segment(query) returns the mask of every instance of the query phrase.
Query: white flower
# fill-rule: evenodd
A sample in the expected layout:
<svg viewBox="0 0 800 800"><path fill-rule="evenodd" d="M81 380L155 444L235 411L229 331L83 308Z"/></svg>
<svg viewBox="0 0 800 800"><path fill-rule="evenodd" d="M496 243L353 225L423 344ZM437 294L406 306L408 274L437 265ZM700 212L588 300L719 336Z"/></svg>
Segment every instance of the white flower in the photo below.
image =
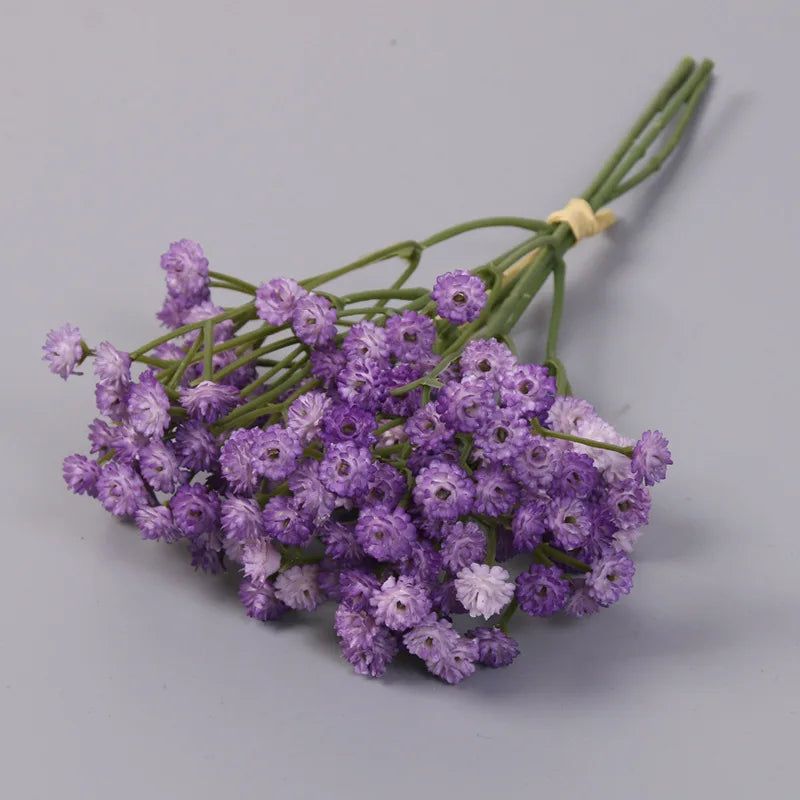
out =
<svg viewBox="0 0 800 800"><path fill-rule="evenodd" d="M632 477L631 459L623 454L613 451L574 443L574 451L589 454L593 459L596 467L609 483L615 483ZM598 417L592 419L585 419L578 423L576 433L580 437L615 445L626 446L632 446L636 441L622 436L607 422Z"/></svg>
<svg viewBox="0 0 800 800"><path fill-rule="evenodd" d="M310 611L315 609L323 599L317 580L318 569L316 565L308 564L292 567L278 575L275 581L276 597L290 608Z"/></svg>
<svg viewBox="0 0 800 800"><path fill-rule="evenodd" d="M514 585L509 582L510 576L506 570L499 566L491 566L484 564L474 563L459 571L454 582L457 598L466 609L471 617L482 616L488 618L502 610L511 599L514 593Z"/></svg>
<svg viewBox="0 0 800 800"><path fill-rule="evenodd" d="M279 569L281 561L281 555L271 542L263 538L246 542L241 550L241 558L244 574L254 582L262 583L271 575Z"/></svg>

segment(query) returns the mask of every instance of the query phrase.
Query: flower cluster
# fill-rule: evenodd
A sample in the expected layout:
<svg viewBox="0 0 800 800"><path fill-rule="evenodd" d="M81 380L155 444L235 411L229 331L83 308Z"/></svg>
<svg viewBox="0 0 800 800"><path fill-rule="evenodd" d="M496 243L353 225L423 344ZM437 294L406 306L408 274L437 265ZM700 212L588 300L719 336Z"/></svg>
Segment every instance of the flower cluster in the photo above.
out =
<svg viewBox="0 0 800 800"><path fill-rule="evenodd" d="M401 649L419 658L431 673L449 683L458 683L480 666L509 665L519 651L506 629L516 608L535 618L562 613L579 617L611 605L631 589L634 569L631 552L650 511L649 487L664 478L671 459L666 439L657 431L646 431L637 442L622 437L585 401L560 392L550 367L519 362L506 334L479 327L503 283L463 269L440 276L433 290L368 291L341 297L315 291L317 280L273 279L257 287L211 271L200 245L183 239L162 256L168 294L158 317L169 331L141 349L126 353L106 341L90 349L73 326L50 332L43 351L52 371L66 379L87 356L93 358L98 416L89 426L89 455L69 455L62 468L69 489L96 498L111 514L134 520L144 539L187 543L192 565L207 572L234 569L242 575L239 596L247 615L266 622L290 611L311 611L327 600L336 603L335 628L344 657L358 673L380 676ZM243 292L253 299L241 306L222 309L211 301L212 287ZM457 628L458 614L479 621L472 630Z"/></svg>

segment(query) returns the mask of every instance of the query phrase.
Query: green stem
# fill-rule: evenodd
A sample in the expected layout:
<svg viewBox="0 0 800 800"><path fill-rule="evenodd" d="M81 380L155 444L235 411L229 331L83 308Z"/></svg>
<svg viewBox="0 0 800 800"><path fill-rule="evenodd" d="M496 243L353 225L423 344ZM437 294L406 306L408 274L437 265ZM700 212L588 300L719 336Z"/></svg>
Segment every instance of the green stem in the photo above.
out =
<svg viewBox="0 0 800 800"><path fill-rule="evenodd" d="M518 607L518 602L515 596L504 611L496 624L504 633L508 633L508 625Z"/></svg>
<svg viewBox="0 0 800 800"><path fill-rule="evenodd" d="M211 279L227 283L241 291L250 294L255 295L256 291L256 286L238 278L227 274L215 271L209 271L209 276Z"/></svg>
<svg viewBox="0 0 800 800"><path fill-rule="evenodd" d="M203 328L204 350L204 361L203 380L208 381L212 380L213 368L213 338L214 326L210 321L206 321Z"/></svg>
<svg viewBox="0 0 800 800"><path fill-rule="evenodd" d="M584 562L571 556L559 549L549 544L539 545L545 553L552 559L579 570L585 572L591 571L592 567Z"/></svg>
<svg viewBox="0 0 800 800"><path fill-rule="evenodd" d="M613 451L624 455L630 458L633 452L633 447L616 445L592 439L554 431L542 427L538 420L535 417L531 423L535 433L544 437L555 438L591 447Z"/></svg>

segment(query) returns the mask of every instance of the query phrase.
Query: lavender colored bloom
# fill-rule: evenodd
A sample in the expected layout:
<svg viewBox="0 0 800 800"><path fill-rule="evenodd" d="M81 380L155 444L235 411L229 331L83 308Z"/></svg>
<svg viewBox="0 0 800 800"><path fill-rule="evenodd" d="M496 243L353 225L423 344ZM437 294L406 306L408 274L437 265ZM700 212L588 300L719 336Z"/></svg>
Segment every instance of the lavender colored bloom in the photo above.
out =
<svg viewBox="0 0 800 800"><path fill-rule="evenodd" d="M161 308L156 314L157 319L166 327L173 330L179 327L183 324L183 319L186 309L185 301L181 298L175 297L168 295L165 299Z"/></svg>
<svg viewBox="0 0 800 800"><path fill-rule="evenodd" d="M591 456L596 467L608 483L615 483L633 479L633 475L631 461L627 456L619 452L589 446L581 444L573 444L574 449L580 453L585 453ZM579 422L577 426L577 434L582 437L625 447L633 445L634 441L622 436L608 423L598 417L592 419Z"/></svg>
<svg viewBox="0 0 800 800"><path fill-rule="evenodd" d="M78 328L66 324L60 328L49 331L42 349L44 353L42 360L49 362L49 368L52 373L60 375L65 381L69 375L74 373L76 366L81 363L84 354L81 334Z"/></svg>
<svg viewBox="0 0 800 800"><path fill-rule="evenodd" d="M186 325L210 320L225 313L225 309L208 300L197 304L188 309L183 315L182 324ZM226 319L213 324L212 339L215 344L223 342L231 338L234 332L235 327L232 319ZM184 344L187 349L193 344L196 338L203 335L202 330L198 329L187 333Z"/></svg>
<svg viewBox="0 0 800 800"><path fill-rule="evenodd" d="M556 389L555 377L550 375L547 368L538 364L518 364L501 376L500 388L501 403L507 407L515 408L520 415L530 418L541 415L548 411L553 402Z"/></svg>
<svg viewBox="0 0 800 800"><path fill-rule="evenodd" d="M261 509L255 500L237 497L228 497L222 502L220 519L223 530L231 537L240 542L244 542L264 537L266 533Z"/></svg>
<svg viewBox="0 0 800 800"><path fill-rule="evenodd" d="M220 504L218 496L203 486L198 484L180 486L170 501L170 506L175 522L184 533L191 539L199 538L206 534L216 531L220 517Z"/></svg>
<svg viewBox="0 0 800 800"><path fill-rule="evenodd" d="M477 319L486 304L487 296L485 284L480 278L465 270L456 270L440 275L436 280L430 298L437 303L437 313L443 318L454 324L459 325Z"/></svg>
<svg viewBox="0 0 800 800"><path fill-rule="evenodd" d="M342 497L354 498L363 494L367 488L371 472L371 457L368 449L357 445L351 442L340 442L329 445L320 466L320 479L325 487L330 491Z"/></svg>
<svg viewBox="0 0 800 800"><path fill-rule="evenodd" d="M547 425L554 431L573 434L577 433L579 424L584 421L597 419L597 414L593 406L583 399L572 396L559 395L555 398L547 416Z"/></svg>
<svg viewBox="0 0 800 800"><path fill-rule="evenodd" d="M171 511L167 506L142 506L135 513L135 521L140 531L142 539L149 540L156 540L170 543L178 541L182 536L181 532L174 523Z"/></svg>
<svg viewBox="0 0 800 800"><path fill-rule="evenodd" d="M435 325L429 317L407 309L400 314L391 315L387 320L385 328L391 355L402 362L414 363L430 356L436 336L436 330Z"/></svg>
<svg viewBox="0 0 800 800"><path fill-rule="evenodd" d="M243 544L241 557L244 575L255 583L263 583L281 567L281 557L279 552L269 540L263 539L253 539Z"/></svg>
<svg viewBox="0 0 800 800"><path fill-rule="evenodd" d="M434 453L441 445L453 439L454 431L446 425L439 415L434 402L428 402L414 413L406 422L405 429L409 441L414 445Z"/></svg>
<svg viewBox="0 0 800 800"><path fill-rule="evenodd" d="M112 446L113 430L105 421L99 418L95 418L89 425L89 439L91 446L90 452L93 454L98 453L104 453Z"/></svg>
<svg viewBox="0 0 800 800"><path fill-rule="evenodd" d="M407 488L406 479L395 467L385 462L376 462L373 466L368 483L366 493L363 498L363 506L381 505L394 508L400 501Z"/></svg>
<svg viewBox="0 0 800 800"><path fill-rule="evenodd" d="M337 382L338 393L342 400L371 412L378 412L387 393L385 379L385 366L379 362L371 359L356 359L348 362L338 375Z"/></svg>
<svg viewBox="0 0 800 800"><path fill-rule="evenodd" d="M208 299L210 295L208 269L209 264L200 245L188 239L184 239L170 244L168 251L161 256L161 268L165 270L168 295L186 309Z"/></svg>
<svg viewBox="0 0 800 800"><path fill-rule="evenodd" d="M487 619L493 615L500 612L510 601L514 594L514 586L510 581L510 575L503 567L477 563L473 563L458 572L454 582L457 597L471 617L482 616Z"/></svg>
<svg viewBox="0 0 800 800"><path fill-rule="evenodd" d="M342 350L332 345L322 347L318 346L311 349L310 355L312 375L324 381L327 386L334 385L341 370L345 367L347 359Z"/></svg>
<svg viewBox="0 0 800 800"><path fill-rule="evenodd" d="M616 550L620 550L629 554L633 552L636 543L643 533L642 529L633 529L623 531L621 530L615 531L612 537L612 545Z"/></svg>
<svg viewBox="0 0 800 800"><path fill-rule="evenodd" d="M310 457L300 462L299 466L288 478L289 487L293 494L294 505L303 516L315 525L321 525L328 520L336 505L336 496L326 489L319 477L319 462Z"/></svg>
<svg viewBox="0 0 800 800"><path fill-rule="evenodd" d="M660 431L647 430L642 435L640 439L634 446L632 458L632 468L634 473L639 480L643 480L646 485L651 486L665 478L668 466L673 464L667 440Z"/></svg>
<svg viewBox="0 0 800 800"><path fill-rule="evenodd" d="M546 518L548 513L547 508L543 503L529 502L523 502L516 512L512 520L513 545L518 551L531 552L542 542L543 536L547 528Z"/></svg>
<svg viewBox="0 0 800 800"><path fill-rule="evenodd" d="M350 328L342 341L342 348L348 360L370 360L385 361L389 354L389 348L386 329L378 326L374 322L363 320Z"/></svg>
<svg viewBox="0 0 800 800"><path fill-rule="evenodd" d="M554 481L556 489L563 493L582 499L587 498L597 486L599 475L590 456L572 451L563 451L560 455Z"/></svg>
<svg viewBox="0 0 800 800"><path fill-rule="evenodd" d="M429 585L437 581L442 567L442 557L429 540L417 539L412 543L410 555L399 564L400 573L424 585Z"/></svg>
<svg viewBox="0 0 800 800"><path fill-rule="evenodd" d="M600 610L600 606L596 600L590 595L589 590L582 582L577 582L573 589L572 593L563 608L563 612L568 616L581 617L595 613Z"/></svg>
<svg viewBox="0 0 800 800"><path fill-rule="evenodd" d="M305 564L291 567L278 575L275 581L276 597L290 608L300 610L312 611L321 603L323 599L317 579L318 567L314 564Z"/></svg>
<svg viewBox="0 0 800 800"><path fill-rule="evenodd" d="M475 670L475 662L479 656L479 649L476 641L464 637L460 637L446 653L439 657L426 661L427 670L449 684L456 684L473 674Z"/></svg>
<svg viewBox="0 0 800 800"><path fill-rule="evenodd" d="M450 621L439 617L435 613L431 613L416 625L404 633L403 642L409 652L428 662L435 662L447 657L459 641L460 637Z"/></svg>
<svg viewBox="0 0 800 800"><path fill-rule="evenodd" d="M462 374L464 378L470 377L485 382L493 389L498 389L502 386L503 380L517 365L517 359L507 345L495 339L475 339L466 346L460 357L460 365Z"/></svg>
<svg viewBox="0 0 800 800"><path fill-rule="evenodd" d="M287 610L287 606L278 598L273 584L269 582L256 583L246 578L240 583L239 596L248 616L263 621L273 620L278 618Z"/></svg>
<svg viewBox="0 0 800 800"><path fill-rule="evenodd" d="M113 389L124 390L131 382L130 368L131 360L129 355L118 350L107 341L103 341L95 349L93 364L93 371L98 377L99 382Z"/></svg>
<svg viewBox="0 0 800 800"><path fill-rule="evenodd" d="M173 340L161 344L154 348L152 352L153 356L165 360L181 361L186 354L186 350Z"/></svg>
<svg viewBox="0 0 800 800"><path fill-rule="evenodd" d="M269 499L263 510L263 520L265 529L268 535L276 538L285 544L303 546L311 539L312 531L307 520L300 514L292 499L282 495L276 495Z"/></svg>
<svg viewBox="0 0 800 800"><path fill-rule="evenodd" d="M97 482L100 476L101 469L97 462L79 454L75 454L66 457L63 462L62 473L68 488L76 494L86 494L91 497L97 497Z"/></svg>
<svg viewBox="0 0 800 800"><path fill-rule="evenodd" d="M113 388L100 383L95 386L95 394L96 406L99 411L114 421L121 421L127 419L127 408L126 404L127 390L116 387Z"/></svg>
<svg viewBox="0 0 800 800"><path fill-rule="evenodd" d="M320 391L311 391L301 395L291 403L287 411L287 428L294 432L303 445L313 440L318 434L329 413L332 402L329 396Z"/></svg>
<svg viewBox="0 0 800 800"><path fill-rule="evenodd" d="M380 561L397 561L410 556L411 546L417 537L415 527L406 511L399 506L391 511L385 507L368 507L361 510L355 529L355 535L357 540L367 554Z"/></svg>
<svg viewBox="0 0 800 800"><path fill-rule="evenodd" d="M250 429L240 428L234 430L222 446L219 458L221 472L233 492L240 494L248 494L253 492L260 478L260 470L257 471L257 452L260 453L260 437L263 432L258 429Z"/></svg>
<svg viewBox="0 0 800 800"><path fill-rule="evenodd" d="M474 434L474 446L487 461L491 462L508 463L521 454L528 444L529 430L525 419L516 415L514 409L500 409L496 408L491 411L481 427Z"/></svg>
<svg viewBox="0 0 800 800"><path fill-rule="evenodd" d="M446 523L443 528L446 533L440 552L444 566L452 572L455 573L475 562L480 562L486 557L486 536L478 524L471 520L467 522Z"/></svg>
<svg viewBox="0 0 800 800"><path fill-rule="evenodd" d="M336 325L337 315L335 310L328 299L319 295L309 294L298 300L292 313L292 327L298 339L306 345L315 347L327 345L333 340L336 334Z"/></svg>
<svg viewBox="0 0 800 800"><path fill-rule="evenodd" d="M570 591L570 587L568 581L564 579L562 570L554 566L545 566L538 564L532 564L528 571L521 573L516 580L517 588L516 592L519 606L523 611L532 616L545 616L550 615L561 609L567 601Z"/></svg>
<svg viewBox="0 0 800 800"><path fill-rule="evenodd" d="M564 496L554 499L549 509L547 524L552 533L555 543L567 550L576 549L586 542L591 533L591 518L583 501L569 496Z"/></svg>
<svg viewBox="0 0 800 800"><path fill-rule="evenodd" d="M497 668L510 665L519 652L518 643L499 628L479 627L467 632L466 636L476 641L478 648L478 661L482 664L493 668Z"/></svg>
<svg viewBox="0 0 800 800"><path fill-rule="evenodd" d="M471 510L474 498L474 485L465 471L457 465L435 459L427 466L419 470L413 492L414 501L423 508L425 514L434 519L453 521Z"/></svg>
<svg viewBox="0 0 800 800"><path fill-rule="evenodd" d="M323 440L325 444L348 441L364 447L369 447L374 443L375 437L373 432L377 426L375 415L366 410L355 405L339 402L334 404L330 411L323 419Z"/></svg>
<svg viewBox="0 0 800 800"><path fill-rule="evenodd" d="M373 595L380 590L380 583L374 575L363 570L349 569L341 572L339 582L341 601L346 608L355 611L368 611L370 607L370 601Z"/></svg>
<svg viewBox="0 0 800 800"><path fill-rule="evenodd" d="M391 576L382 583L379 591L374 593L370 601L373 616L378 623L384 625L391 630L402 631L412 627L422 621L431 612L431 603L430 599L422 587L411 579L405 576L397 578Z"/></svg>
<svg viewBox="0 0 800 800"><path fill-rule="evenodd" d="M132 516L139 507L147 503L147 496L144 484L139 476L130 466L115 462L109 462L102 469L96 485L97 496L105 509L117 516Z"/></svg>
<svg viewBox="0 0 800 800"><path fill-rule="evenodd" d="M170 401L163 386L158 381L153 372L147 371L140 376L139 382L131 385L127 395L127 412L134 429L145 436L152 437L161 436L169 424L170 419L169 414Z"/></svg>
<svg viewBox="0 0 800 800"><path fill-rule="evenodd" d="M207 428L198 422L192 420L180 424L176 429L174 447L182 467L197 471L209 471L215 468L219 458L220 449L214 437Z"/></svg>
<svg viewBox="0 0 800 800"><path fill-rule="evenodd" d="M648 492L645 488L631 480L626 480L609 488L607 499L608 508L611 514L611 518L616 526L623 531L635 529L646 525L648 520L651 500Z"/></svg>
<svg viewBox="0 0 800 800"><path fill-rule="evenodd" d="M384 674L389 663L398 650L397 640L394 634L386 628L377 624L365 611L354 611L341 604L335 614L334 628L340 639L342 653L357 673L374 677L378 677Z"/></svg>
<svg viewBox="0 0 800 800"><path fill-rule="evenodd" d="M205 380L193 387L188 387L180 389L180 398L181 404L189 414L193 418L208 424L215 422L224 416L238 404L241 398L239 392L236 387Z"/></svg>
<svg viewBox="0 0 800 800"><path fill-rule="evenodd" d="M422 376L423 371L418 364L397 363L383 373L385 396L381 408L384 413L390 416L398 416L409 417L418 409L421 403L422 390L419 386L397 396L392 395L391 391L413 382Z"/></svg>
<svg viewBox="0 0 800 800"><path fill-rule="evenodd" d="M499 517L510 513L517 504L519 497L519 487L510 474L501 463L493 463L474 472L472 477L475 484L475 497L474 510L490 517Z"/></svg>
<svg viewBox="0 0 800 800"><path fill-rule="evenodd" d="M431 597L433 608L440 613L449 616L455 614L467 613L457 596L454 580L449 579L439 583L434 583L429 586L429 592Z"/></svg>
<svg viewBox="0 0 800 800"><path fill-rule="evenodd" d="M457 432L474 432L480 428L494 404L494 400L491 393L487 388L484 382L469 379L462 383L451 382L446 384L439 392L436 401L438 410L443 420Z"/></svg>
<svg viewBox="0 0 800 800"><path fill-rule="evenodd" d="M258 316L272 325L279 326L283 325L291 319L297 302L309 293L291 278L275 278L259 286L256 292L255 305Z"/></svg>
<svg viewBox="0 0 800 800"><path fill-rule="evenodd" d="M114 451L114 460L133 466L137 460L142 449L148 444L149 440L146 436L136 431L131 424L126 422L116 426L112 429L111 440L111 444Z"/></svg>
<svg viewBox="0 0 800 800"><path fill-rule="evenodd" d="M591 571L585 577L587 592L589 596L603 606L607 606L619 599L622 594L628 594L632 588L634 571L634 563L626 553L617 551L609 551L603 558L595 562Z"/></svg>
<svg viewBox="0 0 800 800"><path fill-rule="evenodd" d="M353 525L346 525L342 523L329 521L319 530L319 535L325 546L325 552L330 558L339 563L337 567L341 568L342 564L352 565L364 562L365 554L355 535L355 531Z"/></svg>
<svg viewBox="0 0 800 800"><path fill-rule="evenodd" d="M257 429L254 439L253 456L256 462L256 469L259 474L271 480L281 481L294 471L302 454L302 444L294 432L278 424L273 424L262 431Z"/></svg>
<svg viewBox="0 0 800 800"><path fill-rule="evenodd" d="M552 481L552 476L555 470L555 465L558 454L557 446L552 441L545 438L528 432L525 437L525 443L513 463L513 471L516 478L521 484L530 487L535 486L548 487Z"/></svg>
<svg viewBox="0 0 800 800"><path fill-rule="evenodd" d="M152 488L160 492L171 493L177 486L186 482L187 476L179 467L177 458L171 447L159 439L154 439L139 451L139 464L142 475Z"/></svg>

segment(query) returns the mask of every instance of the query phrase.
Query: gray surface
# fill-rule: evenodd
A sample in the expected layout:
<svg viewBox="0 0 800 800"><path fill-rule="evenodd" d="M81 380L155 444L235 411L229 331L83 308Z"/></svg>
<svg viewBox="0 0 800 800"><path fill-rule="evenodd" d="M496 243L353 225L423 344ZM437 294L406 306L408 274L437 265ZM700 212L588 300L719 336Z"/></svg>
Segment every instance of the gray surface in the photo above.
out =
<svg viewBox="0 0 800 800"><path fill-rule="evenodd" d="M1 393L4 578L0 582L0 728L3 795L12 798L246 797L490 797L524 789L540 797L791 797L800 703L798 617L796 293L798 11L796 2L443 2L41 3L0 2L0 243L7 337ZM510 671L486 671L455 690L403 667L381 682L357 678L339 659L332 634L320 623L265 627L244 618L227 582L194 574L177 551L143 542L94 504L63 491L60 457L81 448L93 401L89 379L60 382L38 360L44 330L69 318L94 342L104 337L129 348L146 338L162 289L157 259L168 242L183 235L201 240L215 267L252 279L317 271L398 239L423 235L465 218L496 213L543 215L583 187L661 80L685 52L717 59L719 77L689 145L671 168L616 206L625 220L602 239L584 243L571 256L563 354L576 388L628 434L656 425L672 438L677 465L655 496L652 525L640 547L636 591L614 609L578 624L518 624L524 655ZM485 232L442 250L427 270L479 263L513 238ZM527 319L529 355L540 354L541 314Z"/></svg>

